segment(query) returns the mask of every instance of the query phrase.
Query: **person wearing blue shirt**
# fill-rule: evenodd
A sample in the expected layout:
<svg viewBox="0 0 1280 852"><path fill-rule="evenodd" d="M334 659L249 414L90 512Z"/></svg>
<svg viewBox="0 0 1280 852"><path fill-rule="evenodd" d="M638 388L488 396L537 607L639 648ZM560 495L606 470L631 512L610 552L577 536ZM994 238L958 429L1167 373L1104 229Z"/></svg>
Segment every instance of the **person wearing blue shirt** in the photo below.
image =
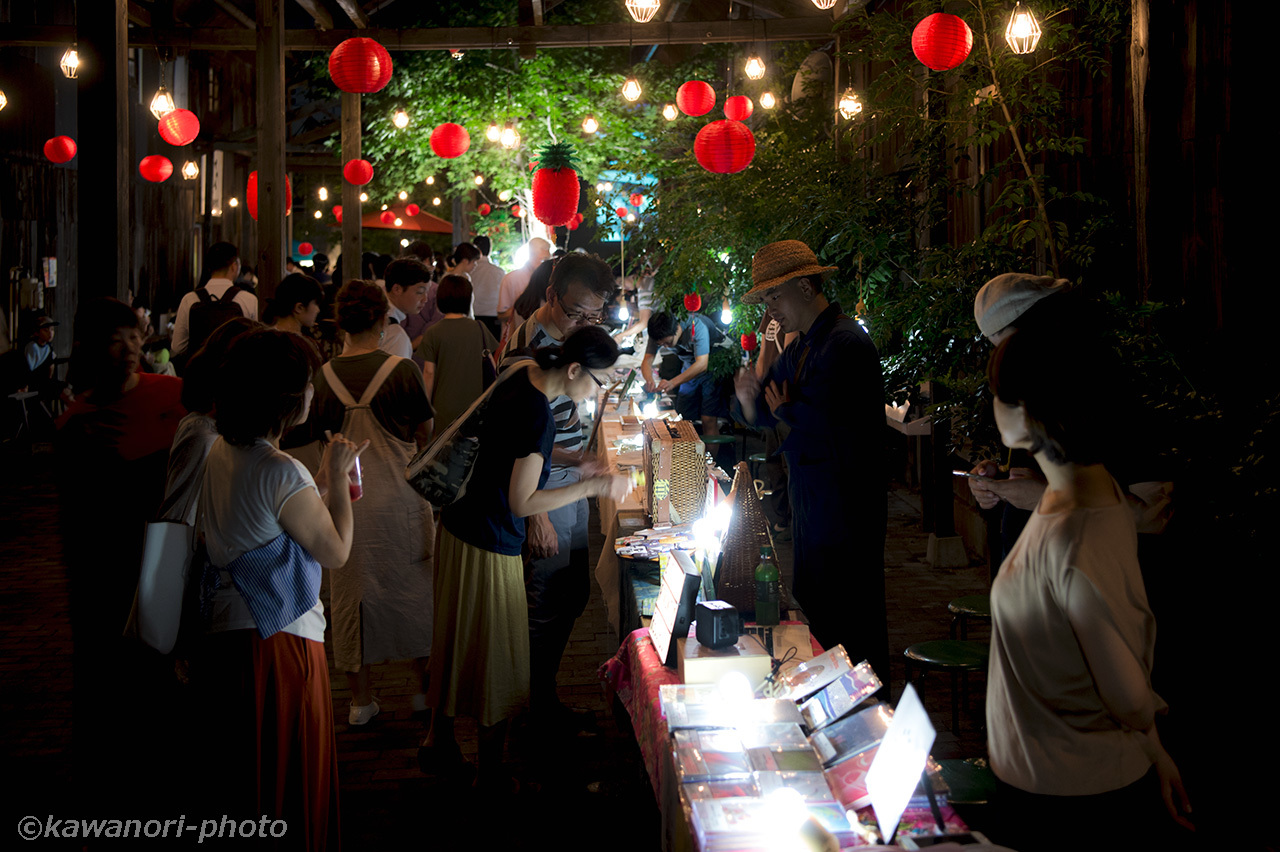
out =
<svg viewBox="0 0 1280 852"><path fill-rule="evenodd" d="M787 240L762 247L753 258L753 288L742 297L745 304L763 303L783 333L798 332L801 336L785 349L762 378L748 367L738 372L734 391L745 422L768 427L784 422L791 430L780 447L788 468L788 495L792 505L795 562L793 593L808 618L813 635L826 647L842 643L853 660L866 658L888 686L889 664L883 559L887 514L887 479L879 450L884 423L882 373L877 351L865 330L822 293L822 284L836 268L820 265L811 249L801 241Z"/></svg>
<svg viewBox="0 0 1280 852"><path fill-rule="evenodd" d="M682 322L667 311L650 316L647 327L649 341L640 368L648 392L676 391L676 411L686 420L702 422L702 435L720 435L719 419L729 416L722 385L707 373L711 348L722 340L724 336L705 315L694 313ZM652 360L662 347L674 349L681 362L682 371L673 378L654 382L652 374Z"/></svg>

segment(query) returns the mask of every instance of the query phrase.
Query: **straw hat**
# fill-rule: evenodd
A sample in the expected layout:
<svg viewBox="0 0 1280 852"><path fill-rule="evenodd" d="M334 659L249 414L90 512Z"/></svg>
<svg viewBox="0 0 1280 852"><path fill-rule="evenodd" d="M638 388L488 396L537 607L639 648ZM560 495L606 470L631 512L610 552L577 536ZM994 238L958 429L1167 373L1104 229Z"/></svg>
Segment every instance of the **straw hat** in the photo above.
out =
<svg viewBox="0 0 1280 852"><path fill-rule="evenodd" d="M811 276L819 277L823 282L838 268L820 265L813 251L803 242L796 240L786 240L769 244L758 250L753 259L753 286L740 300L745 304L755 304L761 302L765 293L793 278Z"/></svg>

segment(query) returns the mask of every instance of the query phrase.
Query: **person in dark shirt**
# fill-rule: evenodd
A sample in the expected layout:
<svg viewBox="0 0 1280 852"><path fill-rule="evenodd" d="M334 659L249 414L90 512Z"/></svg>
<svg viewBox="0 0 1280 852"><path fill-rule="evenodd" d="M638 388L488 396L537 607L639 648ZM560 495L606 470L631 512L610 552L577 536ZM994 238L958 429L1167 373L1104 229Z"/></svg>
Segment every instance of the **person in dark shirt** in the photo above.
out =
<svg viewBox="0 0 1280 852"><path fill-rule="evenodd" d="M525 519L595 495L623 499L629 487L625 476L599 475L547 490L556 431L550 400L565 397L579 402L597 390L598 380L591 371L611 368L619 353L616 344L602 328L586 327L567 337L562 346L544 346L496 386L486 405L479 433L480 451L462 497L442 510L436 571L434 632L431 657L429 703L433 708L431 730L418 756L424 771L455 771L464 764L453 732L453 718L458 715L475 717L481 726L477 787L500 790L506 782L499 773L507 720L528 703L530 684L529 626L521 551L525 535Z"/></svg>
<svg viewBox="0 0 1280 852"><path fill-rule="evenodd" d="M762 379L750 367L739 371L734 384L744 421L766 427L782 423L791 428L781 447L789 475L788 494L792 505L795 561L793 592L808 618L813 635L827 647L842 643L853 660L867 659L887 686L890 673L884 588L883 554L887 517L887 480L878 449L884 422L882 372L877 352L867 333L823 294L822 284L836 268L820 265L812 250L801 241L789 240L763 246L753 258L753 287L742 299L747 304L763 303L783 333L798 332L801 336L783 351Z"/></svg>

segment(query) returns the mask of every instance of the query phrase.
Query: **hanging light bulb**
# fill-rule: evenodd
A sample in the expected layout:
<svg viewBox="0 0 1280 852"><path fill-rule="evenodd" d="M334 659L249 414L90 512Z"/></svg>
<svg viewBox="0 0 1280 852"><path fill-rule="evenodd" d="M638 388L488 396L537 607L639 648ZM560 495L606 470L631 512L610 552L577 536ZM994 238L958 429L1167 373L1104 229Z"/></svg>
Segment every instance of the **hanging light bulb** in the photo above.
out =
<svg viewBox="0 0 1280 852"><path fill-rule="evenodd" d="M428 185L434 185L435 181L435 176L427 176L425 183Z"/></svg>
<svg viewBox="0 0 1280 852"><path fill-rule="evenodd" d="M186 180L193 180L199 175L200 171L198 165L192 160L187 160L184 164L181 170L182 177Z"/></svg>
<svg viewBox="0 0 1280 852"><path fill-rule="evenodd" d="M442 203L442 198L438 197L434 197L432 201L433 205L438 206Z"/></svg>
<svg viewBox="0 0 1280 852"><path fill-rule="evenodd" d="M583 131L588 134L593 134L597 132L599 128L599 124L593 116L589 115L583 120L582 127Z"/></svg>
<svg viewBox="0 0 1280 852"><path fill-rule="evenodd" d="M318 196L320 201L327 201L329 196L328 191L326 187L321 186L318 190Z"/></svg>
<svg viewBox="0 0 1280 852"><path fill-rule="evenodd" d="M625 303L620 306L617 314L619 319L624 322L630 318L630 314L629 309Z"/></svg>
<svg viewBox="0 0 1280 852"><path fill-rule="evenodd" d="M398 193L399 200L404 201L408 199L408 192L403 190Z"/></svg>
<svg viewBox="0 0 1280 852"><path fill-rule="evenodd" d="M239 202L236 197L230 197L227 203L229 207L234 208L238 207Z"/></svg>
<svg viewBox="0 0 1280 852"><path fill-rule="evenodd" d="M499 141L503 148L510 150L517 148L520 143L520 135L513 125L508 124L502 128L499 138Z"/></svg>
<svg viewBox="0 0 1280 852"><path fill-rule="evenodd" d="M478 186L483 185L485 180L484 175L477 173L474 177L474 183Z"/></svg>
<svg viewBox="0 0 1280 852"><path fill-rule="evenodd" d="M776 105L776 97L770 92L764 92L760 98L760 103L763 109L773 109Z"/></svg>
<svg viewBox="0 0 1280 852"><path fill-rule="evenodd" d="M1034 51L1042 34L1041 28L1030 10L1022 8L1020 2L1016 2L1005 32L1005 39L1011 50L1016 54L1027 54Z"/></svg>
<svg viewBox="0 0 1280 852"><path fill-rule="evenodd" d="M0 90L0 110L3 110L7 105L7 98L3 90Z"/></svg>
<svg viewBox="0 0 1280 852"><path fill-rule="evenodd" d="M732 309L727 299L722 301L722 309L720 319L722 324L727 325L731 323L733 318L733 314Z"/></svg>
<svg viewBox="0 0 1280 852"><path fill-rule="evenodd" d="M499 140L501 132L501 128L495 123L491 123L486 130L486 136L489 141L495 142Z"/></svg>
<svg viewBox="0 0 1280 852"><path fill-rule="evenodd" d="M69 79L76 79L80 63L77 50L75 45L73 45L66 50L61 58L59 65L65 77Z"/></svg>
<svg viewBox="0 0 1280 852"><path fill-rule="evenodd" d="M624 5L635 21L639 23L647 23L655 16L661 5L660 0L626 0Z"/></svg>
<svg viewBox="0 0 1280 852"><path fill-rule="evenodd" d="M406 238L402 238L400 242L400 243L402 247L407 247L410 243L410 241Z"/></svg>
<svg viewBox="0 0 1280 852"><path fill-rule="evenodd" d="M384 204L381 205L381 210L384 211L388 210L388 205L384 203Z"/></svg>
<svg viewBox="0 0 1280 852"><path fill-rule="evenodd" d="M842 117L848 120L859 114L863 110L863 106L852 88L847 88L838 103L838 109Z"/></svg>
<svg viewBox="0 0 1280 852"><path fill-rule="evenodd" d="M314 218L317 219L321 219L323 218L323 214L321 210L316 210L314 213Z"/></svg>
<svg viewBox="0 0 1280 852"><path fill-rule="evenodd" d="M403 224L403 219L397 216L394 220L394 225L397 227L401 227Z"/></svg>
<svg viewBox="0 0 1280 852"><path fill-rule="evenodd" d="M361 192L359 198L362 203L368 202L369 198L367 192Z"/></svg>
<svg viewBox="0 0 1280 852"><path fill-rule="evenodd" d="M758 80L764 76L766 71L766 66L762 59L757 55L753 55L747 61L744 67L744 72L749 79Z"/></svg>
<svg viewBox="0 0 1280 852"><path fill-rule="evenodd" d="M150 103L149 108L152 115L158 120L162 118L176 109L176 105L172 96L163 84L157 89Z"/></svg>
<svg viewBox="0 0 1280 852"><path fill-rule="evenodd" d="M502 190L498 196L500 201L505 202L509 201L512 196L512 190Z"/></svg>
<svg viewBox="0 0 1280 852"><path fill-rule="evenodd" d="M409 117L407 113L404 109L398 109L393 116L393 125L401 130L407 127L409 123Z"/></svg>
<svg viewBox="0 0 1280 852"><path fill-rule="evenodd" d="M606 192L610 192L613 190L613 186L612 182L606 181L604 184L604 189Z"/></svg>
<svg viewBox="0 0 1280 852"><path fill-rule="evenodd" d="M634 223L636 221L636 217L633 213L629 213L626 217L626 221L630 223Z"/></svg>
<svg viewBox="0 0 1280 852"><path fill-rule="evenodd" d="M638 81L635 77L630 77L624 84L621 91L624 98L630 102L634 102L639 99L642 93L641 87Z"/></svg>
<svg viewBox="0 0 1280 852"><path fill-rule="evenodd" d="M835 0L812 0L815 7L821 10L830 10L835 4Z"/></svg>
<svg viewBox="0 0 1280 852"><path fill-rule="evenodd" d="M675 104L667 103L664 107L662 113L665 119L669 121L675 121L679 114Z"/></svg>

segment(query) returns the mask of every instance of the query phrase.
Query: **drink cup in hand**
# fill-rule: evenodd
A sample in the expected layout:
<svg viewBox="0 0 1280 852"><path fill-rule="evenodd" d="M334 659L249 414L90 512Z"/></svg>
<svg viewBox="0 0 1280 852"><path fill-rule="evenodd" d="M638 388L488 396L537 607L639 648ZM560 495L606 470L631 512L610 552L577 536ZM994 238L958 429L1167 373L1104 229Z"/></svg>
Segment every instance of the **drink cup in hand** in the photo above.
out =
<svg viewBox="0 0 1280 852"><path fill-rule="evenodd" d="M362 479L362 473L360 460L357 456L353 465L349 472L349 488L350 498L352 502L359 500L363 496Z"/></svg>

